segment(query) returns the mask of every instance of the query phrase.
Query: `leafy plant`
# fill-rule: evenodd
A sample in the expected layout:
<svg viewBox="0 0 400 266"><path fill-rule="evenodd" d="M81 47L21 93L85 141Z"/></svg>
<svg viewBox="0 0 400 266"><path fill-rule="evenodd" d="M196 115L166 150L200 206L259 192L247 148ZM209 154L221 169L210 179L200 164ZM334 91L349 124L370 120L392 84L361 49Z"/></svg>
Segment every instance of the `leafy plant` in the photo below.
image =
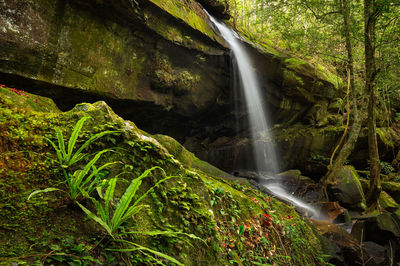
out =
<svg viewBox="0 0 400 266"><path fill-rule="evenodd" d="M58 146L52 141L48 138L47 140L53 147L56 151L58 159L60 164L63 169L67 169L74 164L83 159L88 155L83 153L84 149L88 147L92 143L105 135L117 133L119 131L105 131L98 133L94 135L90 138L74 153L74 149L80 132L82 128L85 121L91 117L82 117L77 123L74 128L66 148L62 131L57 126L56 133L58 142Z"/></svg>
<svg viewBox="0 0 400 266"><path fill-rule="evenodd" d="M56 133L58 142L57 146L51 139L47 139L56 151L58 159L64 175L68 190L66 191L52 187L41 190L36 190L29 195L28 200L33 196L40 193L55 191L61 191L67 193L71 200L76 200L80 195L84 194L89 195L95 188L101 176L99 173L106 167L115 163L116 162L107 163L98 168L94 164L100 159L101 155L112 150L108 149L102 150L96 153L94 157L84 166L83 170L77 170L71 173L70 167L74 164L87 157L88 155L82 151L90 145L90 144L104 135L117 133L119 131L104 131L94 135L86 141L79 149L74 152L74 149L80 132L85 121L91 117L83 117L76 124L66 147L63 134L59 128L56 128Z"/></svg>
<svg viewBox="0 0 400 266"><path fill-rule="evenodd" d="M129 248L115 249L108 249L112 251L125 252L139 251L152 254L162 258L166 259L179 265L184 265L172 257L160 252L123 239L117 239L116 236L120 236L128 234L143 234L151 236L161 235L172 236L176 236L181 234L192 238L202 240L194 235L180 232L164 231L160 231L126 232L121 234L117 234L119 227L127 220L139 212L146 205L140 205L140 202L159 185L165 181L174 177L175 176L169 176L162 179L149 189L131 205L131 203L136 195L143 179L149 175L152 170L159 169L163 171L161 167L155 166L145 171L138 177L132 180L130 184L118 202L114 211L111 208L111 202L113 201L117 178L115 177L109 180L107 189L103 198L104 202L103 204L91 197L91 199L96 209L96 214L78 202L77 203L84 212L92 219L101 225L114 240L121 242L130 246ZM149 256L154 260L160 262L151 255L147 254Z"/></svg>
<svg viewBox="0 0 400 266"><path fill-rule="evenodd" d="M148 176L154 169L163 169L157 166L156 166L145 171L138 177L132 180L132 181L118 202L114 211L112 213L111 204L115 190L117 180L117 176L113 178L108 182L108 186L104 196L104 203L102 204L97 200L91 197L91 199L96 209L96 215L91 211L81 204L77 202L81 209L92 219L101 225L107 232L110 236L115 237L116 232L122 223L139 212L144 206L139 204L153 189L163 182L174 177L175 176L168 176L158 181L154 186L149 189L131 205L132 202L144 178Z"/></svg>
<svg viewBox="0 0 400 266"><path fill-rule="evenodd" d="M380 161L381 171L385 174L389 174L394 172L395 170L395 168L389 163L384 161Z"/></svg>
<svg viewBox="0 0 400 266"><path fill-rule="evenodd" d="M185 266L184 265L176 259L168 255L158 251L145 247L136 243L120 239L116 241L121 242L127 244L131 246L130 248L120 249L108 249L111 251L125 252L140 251L148 253L151 253L157 256L168 260L175 263L176 264L181 266ZM165 265L161 262L163 261L158 260L152 256L151 256L154 261L158 264Z"/></svg>

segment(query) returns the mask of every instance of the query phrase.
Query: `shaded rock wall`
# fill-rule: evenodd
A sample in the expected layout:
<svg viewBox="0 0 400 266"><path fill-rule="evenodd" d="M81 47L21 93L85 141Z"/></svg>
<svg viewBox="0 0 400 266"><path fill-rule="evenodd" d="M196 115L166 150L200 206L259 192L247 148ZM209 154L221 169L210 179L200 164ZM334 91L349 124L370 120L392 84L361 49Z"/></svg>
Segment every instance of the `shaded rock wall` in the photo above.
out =
<svg viewBox="0 0 400 266"><path fill-rule="evenodd" d="M205 38L200 31L179 22L171 15L159 9L150 2L143 1L137 6L129 6L129 1L114 2L111 6L87 2L54 0L52 1L8 1L0 6L2 13L0 40L1 61L0 72L20 76L68 88L72 88L118 99L149 102L159 105L168 110L173 109L176 113L188 116L202 112L215 102L227 82L226 77L227 66L224 59L222 47L209 38ZM166 36L160 36L155 28L155 23L174 29L174 32L162 31ZM125 13L119 11L125 8Z"/></svg>
<svg viewBox="0 0 400 266"><path fill-rule="evenodd" d="M161 133L171 135L200 157L226 170L242 168L254 168L251 158L252 151L243 99L233 85L235 69L231 65L225 42L213 28L200 4L204 5L217 17L226 17L226 2L221 0L215 1L142 0L138 1L120 0L116 1L11 0L0 3L0 78L4 84L28 89L32 92L51 97L62 110L68 110L78 102L104 100L120 115L135 122L140 127L152 133ZM341 123L341 118L334 115L327 119L328 110L342 94L340 86L334 83L323 71L301 60L266 49L247 44L247 49L253 61L265 94L265 101L269 104L272 121L281 125L283 130L299 123L305 127L313 126L320 127ZM277 140L286 163L284 167L293 167L293 157L301 165L312 152L305 148L303 160L298 161L291 148L285 148L285 141ZM315 143L313 136L307 143ZM265 140L260 139L258 143L262 144ZM297 142L302 139L295 136Z"/></svg>

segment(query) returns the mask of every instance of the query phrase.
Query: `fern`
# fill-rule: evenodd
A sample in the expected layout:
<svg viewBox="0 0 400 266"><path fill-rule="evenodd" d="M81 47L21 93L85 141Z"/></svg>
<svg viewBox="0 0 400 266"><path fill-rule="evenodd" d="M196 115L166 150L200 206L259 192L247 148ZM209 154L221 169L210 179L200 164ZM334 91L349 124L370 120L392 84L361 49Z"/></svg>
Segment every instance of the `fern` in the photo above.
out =
<svg viewBox="0 0 400 266"><path fill-rule="evenodd" d="M117 176L108 181L108 186L104 198L104 204L100 203L97 199L91 198L96 210L96 214L91 211L81 204L77 202L77 203L81 208L89 217L97 222L106 230L108 234L114 238L119 227L128 219L138 213L141 209L145 207L144 205L140 205L140 202L152 191L159 185L165 181L174 177L175 176L169 176L160 180L135 201L131 204L141 184L143 179L149 175L152 170L163 169L157 166L149 169L144 172L138 177L132 180L130 184L118 202L115 209L111 215L111 202L113 198L117 180Z"/></svg>
<svg viewBox="0 0 400 266"><path fill-rule="evenodd" d="M67 193L71 200L75 200L82 195L90 195L91 193L96 187L100 178L100 171L114 163L107 163L98 168L96 168L95 164L104 153L112 151L113 150L107 149L97 152L91 160L84 166L82 170L77 170L72 173L70 168L74 164L87 157L87 154L83 153L84 149L86 148L95 141L105 135L117 133L119 131L104 131L96 134L90 138L74 152L77 141L78 138L84 123L84 122L91 117L82 117L76 124L73 130L66 146L62 131L58 128L56 128L57 145L49 139L47 140L55 150L57 155L58 160L63 172L67 186L67 190L66 191L56 188L49 188L34 191L29 195L28 200L33 196L40 193L55 191L61 191Z"/></svg>

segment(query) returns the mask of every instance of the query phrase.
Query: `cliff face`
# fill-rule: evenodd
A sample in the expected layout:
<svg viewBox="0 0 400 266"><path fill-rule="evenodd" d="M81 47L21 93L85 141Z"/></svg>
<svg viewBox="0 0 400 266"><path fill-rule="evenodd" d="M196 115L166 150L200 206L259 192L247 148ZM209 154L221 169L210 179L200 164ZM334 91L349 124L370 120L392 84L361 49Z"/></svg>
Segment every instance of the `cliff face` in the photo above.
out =
<svg viewBox="0 0 400 266"><path fill-rule="evenodd" d="M62 87L53 93L60 99L61 104L68 103L68 97L71 93L69 89L77 89L83 92L89 92L95 95L155 104L179 114L189 116L203 111L215 102L218 96L228 83L226 77L227 66L222 55L222 47L216 42L219 38L208 25L194 10L199 10L200 6L193 6L193 10L183 11L185 6L178 6L179 1L141 1L138 5L129 1L113 1L109 3L81 1L8 1L1 4L2 16L0 38L1 57L2 63L0 69L2 73L21 77Z"/></svg>
<svg viewBox="0 0 400 266"><path fill-rule="evenodd" d="M242 100L235 100L232 88L232 69L230 57L224 41L214 29L201 5L205 6L211 13L220 18L227 18L229 13L227 3L221 0L184 1L174 0L108 1L18 0L0 1L0 78L5 84L19 88L28 88L31 92L51 97L62 110L70 109L77 103L84 101L106 100L118 114L135 122L141 127L153 133L164 133L176 138L202 157L226 169L242 167L242 158L236 154L247 154L249 149L245 125L238 129L235 121L238 115L232 111L235 104L243 106ZM252 57L264 88L266 101L270 103L271 114L277 123L290 125L308 116L313 117L317 111L311 107L322 103L323 108L331 104L340 92L324 72L306 63L252 44L247 46L249 53ZM221 159L219 150L227 150L226 156L235 160ZM238 118L245 118L245 111Z"/></svg>

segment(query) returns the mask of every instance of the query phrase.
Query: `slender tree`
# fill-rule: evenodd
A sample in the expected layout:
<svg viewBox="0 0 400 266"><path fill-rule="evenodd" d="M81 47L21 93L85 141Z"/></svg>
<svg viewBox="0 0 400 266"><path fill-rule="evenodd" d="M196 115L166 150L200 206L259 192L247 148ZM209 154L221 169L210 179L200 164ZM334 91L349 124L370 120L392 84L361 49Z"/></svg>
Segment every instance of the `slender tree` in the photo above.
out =
<svg viewBox="0 0 400 266"><path fill-rule="evenodd" d="M369 148L370 170L370 187L367 196L367 203L370 207L376 205L378 199L381 191L380 172L380 166L378 149L376 131L376 117L375 113L376 103L376 79L377 71L375 59L375 30L376 22L380 11L376 7L375 0L364 0L364 35L365 57L365 85L366 91L369 97L368 110L368 142Z"/></svg>
<svg viewBox="0 0 400 266"><path fill-rule="evenodd" d="M357 95L354 77L354 65L351 30L351 4L352 0L341 0L340 5L341 13L343 17L344 33L345 43L347 54L348 87L348 96L352 106L351 111L353 119L352 126L349 133L349 137L342 147L334 163L332 165L333 153L328 171L321 181L325 191L327 184L336 182L338 172L343 166L349 156L354 149L356 143L361 129L363 118L362 114L366 111L364 106L360 111L358 110ZM339 148L344 139L348 124L347 123L345 132L339 142L338 146ZM348 114L348 121L349 119L349 114L350 110L347 110Z"/></svg>

